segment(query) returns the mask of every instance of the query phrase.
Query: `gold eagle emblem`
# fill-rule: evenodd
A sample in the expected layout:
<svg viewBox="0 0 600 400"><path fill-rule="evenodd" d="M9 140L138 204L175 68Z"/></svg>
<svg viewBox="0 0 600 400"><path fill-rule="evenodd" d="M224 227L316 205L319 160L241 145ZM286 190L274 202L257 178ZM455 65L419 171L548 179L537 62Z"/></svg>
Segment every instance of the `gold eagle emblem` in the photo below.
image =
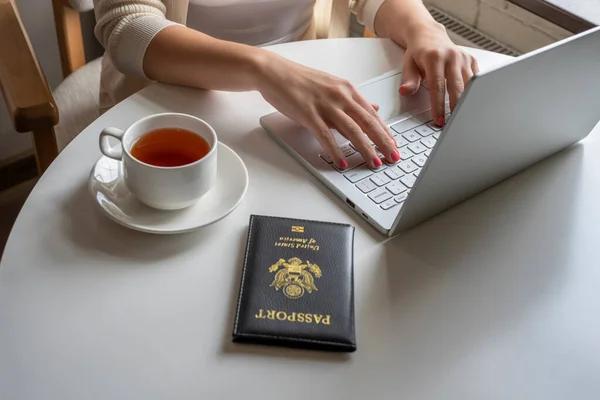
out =
<svg viewBox="0 0 600 400"><path fill-rule="evenodd" d="M321 268L307 260L304 264L300 258L294 257L287 260L281 259L269 268L270 273L277 271L270 287L275 287L275 290L283 289L282 291L288 298L295 299L302 297L307 290L310 293L318 290L314 282L314 278L320 278L322 274Z"/></svg>

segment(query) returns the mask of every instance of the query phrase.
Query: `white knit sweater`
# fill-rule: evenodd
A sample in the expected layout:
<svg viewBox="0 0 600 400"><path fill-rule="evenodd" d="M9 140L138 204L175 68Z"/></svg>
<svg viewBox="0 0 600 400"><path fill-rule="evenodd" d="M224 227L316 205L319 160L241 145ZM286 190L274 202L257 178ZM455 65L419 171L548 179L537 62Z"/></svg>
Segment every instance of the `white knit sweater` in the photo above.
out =
<svg viewBox="0 0 600 400"><path fill-rule="evenodd" d="M96 17L95 35L107 52L103 60L100 99L101 112L148 84L149 82L143 70L143 60L147 47L155 35L167 26L175 24L185 24L186 20L189 0L94 0L94 9ZM316 8L320 12L314 18L328 18L326 32L319 31L315 24L299 39L338 36L347 29L348 13L353 12L362 23L375 33L374 22L376 13L384 0L316 0Z"/></svg>

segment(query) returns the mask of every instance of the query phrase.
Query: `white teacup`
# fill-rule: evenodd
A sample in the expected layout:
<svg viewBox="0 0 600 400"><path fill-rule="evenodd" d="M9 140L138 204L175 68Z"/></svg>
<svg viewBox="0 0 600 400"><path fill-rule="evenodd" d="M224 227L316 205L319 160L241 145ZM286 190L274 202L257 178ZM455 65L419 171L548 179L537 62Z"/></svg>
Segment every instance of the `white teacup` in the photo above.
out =
<svg viewBox="0 0 600 400"><path fill-rule="evenodd" d="M154 115L138 120L125 131L111 127L103 129L100 135L100 150L107 157L122 161L124 170L124 182L131 193L141 202L153 208L164 210L173 210L185 208L193 204L205 194L214 184L217 174L217 136L213 128L203 120L190 115L174 113L165 113ZM208 143L210 150L206 155L195 162L175 167L165 167L148 164L141 161L132 156L131 150L136 141L142 136L151 131L164 128L176 128L188 130L203 138ZM121 146L111 147L109 143L109 137L113 137L120 141Z"/></svg>

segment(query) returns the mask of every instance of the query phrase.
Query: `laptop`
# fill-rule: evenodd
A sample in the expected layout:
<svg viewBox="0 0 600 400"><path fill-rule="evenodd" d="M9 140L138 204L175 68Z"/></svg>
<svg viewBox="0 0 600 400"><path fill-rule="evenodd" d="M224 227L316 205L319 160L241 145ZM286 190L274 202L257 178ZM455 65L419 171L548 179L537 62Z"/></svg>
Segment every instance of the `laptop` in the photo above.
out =
<svg viewBox="0 0 600 400"><path fill-rule="evenodd" d="M476 74L468 83L457 105L450 115L447 105L446 125L441 129L433 124L427 88L422 86L416 94L408 98L401 97L398 92L402 76L401 71L395 70L358 85L358 90L370 101L380 106L380 115L394 134L402 160L395 164L385 164L376 170L370 169L350 143L335 131L333 133L349 164L345 170L338 170L313 135L300 125L278 112L260 117L261 126L300 163L341 199L348 206L384 235L393 236L406 231L569 146L585 138L600 120L600 26L508 61L499 67Z"/></svg>

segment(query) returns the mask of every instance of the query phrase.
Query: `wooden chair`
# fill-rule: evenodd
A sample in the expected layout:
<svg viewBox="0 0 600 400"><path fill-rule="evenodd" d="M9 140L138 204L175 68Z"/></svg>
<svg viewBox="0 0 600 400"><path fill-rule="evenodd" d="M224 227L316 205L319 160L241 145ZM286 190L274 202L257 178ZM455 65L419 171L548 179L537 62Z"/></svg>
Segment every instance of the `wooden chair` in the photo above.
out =
<svg viewBox="0 0 600 400"><path fill-rule="evenodd" d="M77 134L98 116L98 101L100 66L100 58L86 64L80 21L79 12L91 10L93 6L92 0L52 0L63 74L65 79L52 94L23 25L14 0L0 0L0 86L16 132L31 132L33 136L37 163L39 174L43 173L58 154Z"/></svg>
<svg viewBox="0 0 600 400"><path fill-rule="evenodd" d="M98 99L101 65L101 57L86 63L79 13L93 9L93 0L52 0L59 49L62 69L65 80L52 92L48 85L23 25L17 8L13 0L0 0L0 84L9 113L16 131L33 134L38 171L41 175L66 145L80 132L98 117ZM331 17L344 15L345 0L317 0L315 15L317 38L346 36L348 31L348 19ZM366 29L365 36L373 36Z"/></svg>

